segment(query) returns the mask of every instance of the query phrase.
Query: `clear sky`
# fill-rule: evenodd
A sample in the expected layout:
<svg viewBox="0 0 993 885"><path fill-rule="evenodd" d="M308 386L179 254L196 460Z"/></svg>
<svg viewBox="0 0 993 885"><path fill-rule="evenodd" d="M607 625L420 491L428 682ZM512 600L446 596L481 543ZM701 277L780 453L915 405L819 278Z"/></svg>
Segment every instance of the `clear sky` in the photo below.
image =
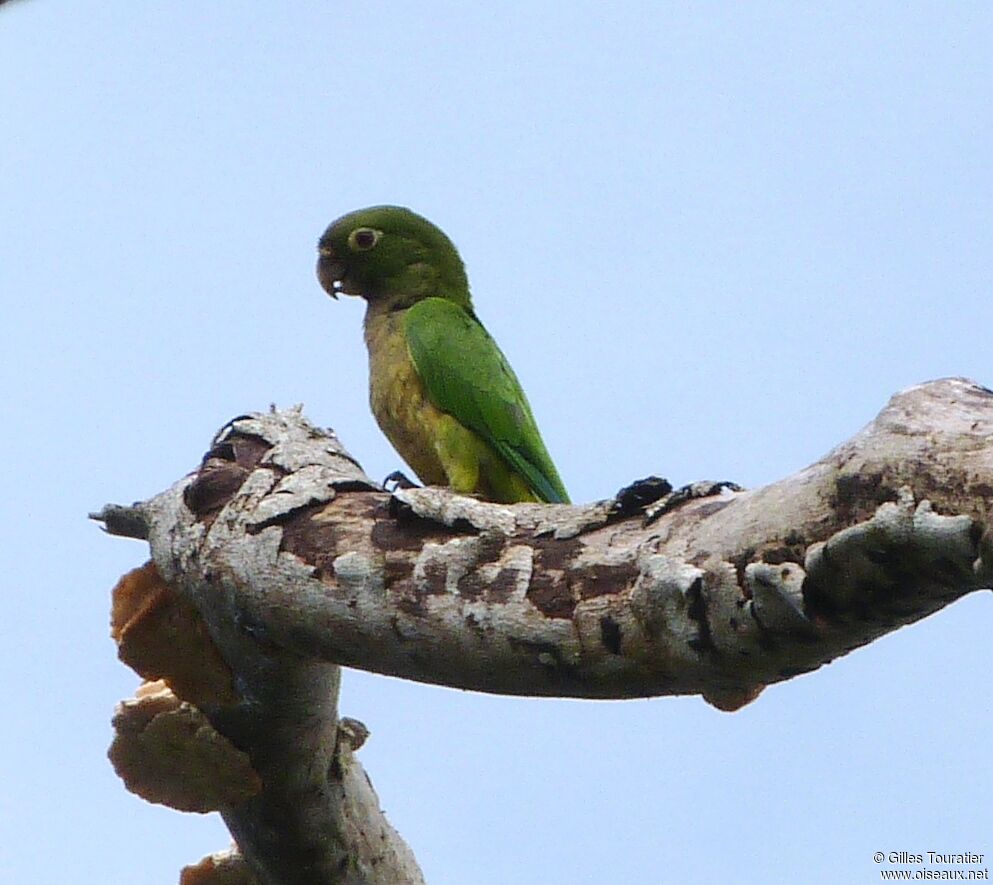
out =
<svg viewBox="0 0 993 885"><path fill-rule="evenodd" d="M373 478L402 466L368 413L360 301L327 299L313 276L316 237L345 211L380 202L406 204L440 224L463 251L479 314L515 366L573 499L591 501L651 472L679 483L710 477L757 486L802 468L867 423L897 389L950 374L993 383L993 5L982 3L376 3L200 4L27 0L0 6L0 410L4 425L3 576L0 881L116 884L175 881L178 868L228 844L221 821L148 805L125 792L105 759L113 704L136 686L108 637L109 591L119 574L147 559L144 545L102 536L87 511L153 495L195 467L217 428L239 413L302 402L314 422L332 426ZM698 698L602 703L495 698L346 672L341 708L373 731L361 755L391 820L412 845L431 883L871 883L880 879L873 852L974 851L993 867L989 595L976 595L813 674L774 687L737 715L718 713Z"/></svg>

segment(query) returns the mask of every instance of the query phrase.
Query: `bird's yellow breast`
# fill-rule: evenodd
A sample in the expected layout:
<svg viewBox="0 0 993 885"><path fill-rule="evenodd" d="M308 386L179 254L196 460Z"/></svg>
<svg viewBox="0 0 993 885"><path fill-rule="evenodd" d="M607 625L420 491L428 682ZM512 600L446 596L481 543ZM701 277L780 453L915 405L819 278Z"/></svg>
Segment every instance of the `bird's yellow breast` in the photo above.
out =
<svg viewBox="0 0 993 885"><path fill-rule="evenodd" d="M448 480L435 445L440 428L448 417L429 401L423 384L410 356L403 327L405 311L396 311L380 314L370 310L365 322L365 338L369 355L370 389L370 405L378 424L400 454L425 484L446 485Z"/></svg>
<svg viewBox="0 0 993 885"><path fill-rule="evenodd" d="M370 377L370 405L378 424L400 454L426 485L446 485L462 494L477 494L488 500L507 502L539 500L522 476L515 472L489 443L473 430L463 425L452 415L439 409L430 399L410 354L404 327L405 311L385 311L370 303L365 322L365 337L369 355Z"/></svg>

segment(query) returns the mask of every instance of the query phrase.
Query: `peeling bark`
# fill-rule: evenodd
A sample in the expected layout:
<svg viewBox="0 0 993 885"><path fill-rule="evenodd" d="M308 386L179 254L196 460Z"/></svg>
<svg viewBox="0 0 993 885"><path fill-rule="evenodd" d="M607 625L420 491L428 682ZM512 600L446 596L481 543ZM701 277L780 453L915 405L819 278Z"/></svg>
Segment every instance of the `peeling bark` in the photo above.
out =
<svg viewBox="0 0 993 885"><path fill-rule="evenodd" d="M339 666L302 660L249 640L240 646L226 638L215 644L196 608L161 577L153 562L125 575L114 590L112 630L122 660L147 679L134 698L119 704L114 718L115 738L108 755L127 788L141 797L182 811L220 811L238 845L236 850L212 856L182 871L183 885L254 885L344 883L423 883L414 855L382 815L375 792L354 754L369 734L362 722L337 716Z"/></svg>
<svg viewBox="0 0 993 885"><path fill-rule="evenodd" d="M210 624L251 624L252 638L299 655L422 681L496 693L614 698L740 690L781 680L816 667L989 582L990 561L984 538L986 502L993 487L993 394L964 381L942 381L898 394L871 425L808 469L766 488L687 496L674 508L665 497L619 517L612 500L585 506L490 504L435 488L398 490L390 497L365 477L333 436L325 436L295 412L241 418L225 428L199 472L147 504L154 560L169 583L184 587Z"/></svg>
<svg viewBox="0 0 993 885"><path fill-rule="evenodd" d="M950 379L914 387L895 396L876 419L858 434L800 473L763 488L745 491L729 483L698 483L674 492L657 477L627 488L614 499L585 506L487 503L435 488L385 491L369 480L332 434L316 428L295 411L241 417L221 430L199 470L149 502L104 512L109 530L148 537L159 574L196 607L221 655L239 679L246 709L229 719L203 710L222 734L242 721L263 730L254 756L277 767L309 759L299 776L322 785L333 755L326 735L311 734L314 717L332 719L338 664L478 691L608 699L696 693L725 710L751 701L765 685L801 674L991 583L993 554L986 514L993 491L993 392L965 380ZM230 822L238 842L271 852L251 808Z"/></svg>

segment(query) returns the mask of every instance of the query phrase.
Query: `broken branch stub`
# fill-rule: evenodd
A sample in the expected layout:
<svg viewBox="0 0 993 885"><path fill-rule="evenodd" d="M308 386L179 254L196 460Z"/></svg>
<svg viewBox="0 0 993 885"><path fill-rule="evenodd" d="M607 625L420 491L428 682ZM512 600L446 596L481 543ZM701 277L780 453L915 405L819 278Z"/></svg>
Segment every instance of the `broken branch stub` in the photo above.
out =
<svg viewBox="0 0 993 885"><path fill-rule="evenodd" d="M960 378L914 386L895 396L871 424L809 468L769 486L748 491L723 483L700 483L672 493L654 479L656 493L585 505L491 504L435 488L383 491L366 477L336 439L293 411L245 416L222 429L199 471L141 506L155 563L166 581L193 600L228 663L237 674L239 649L257 643L292 660L324 661L439 684L506 694L607 698L699 693L720 708L732 709L753 698L762 686L803 673L989 584L993 562L985 514L993 491L993 392Z"/></svg>

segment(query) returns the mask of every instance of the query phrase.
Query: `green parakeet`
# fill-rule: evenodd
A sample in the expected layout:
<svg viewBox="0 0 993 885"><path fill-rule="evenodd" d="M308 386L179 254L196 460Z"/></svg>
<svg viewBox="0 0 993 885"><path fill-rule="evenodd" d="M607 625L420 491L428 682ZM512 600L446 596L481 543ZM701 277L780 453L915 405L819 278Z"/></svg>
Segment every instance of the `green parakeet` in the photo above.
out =
<svg viewBox="0 0 993 885"><path fill-rule="evenodd" d="M405 207L379 206L351 212L331 224L319 240L318 278L329 295L347 294L363 297L367 303L364 330L369 355L371 408L383 432L424 483L449 486L456 491L503 503L524 501L569 502L567 493L542 440L527 399L508 362L474 313L464 266L454 245L440 229Z"/></svg>

